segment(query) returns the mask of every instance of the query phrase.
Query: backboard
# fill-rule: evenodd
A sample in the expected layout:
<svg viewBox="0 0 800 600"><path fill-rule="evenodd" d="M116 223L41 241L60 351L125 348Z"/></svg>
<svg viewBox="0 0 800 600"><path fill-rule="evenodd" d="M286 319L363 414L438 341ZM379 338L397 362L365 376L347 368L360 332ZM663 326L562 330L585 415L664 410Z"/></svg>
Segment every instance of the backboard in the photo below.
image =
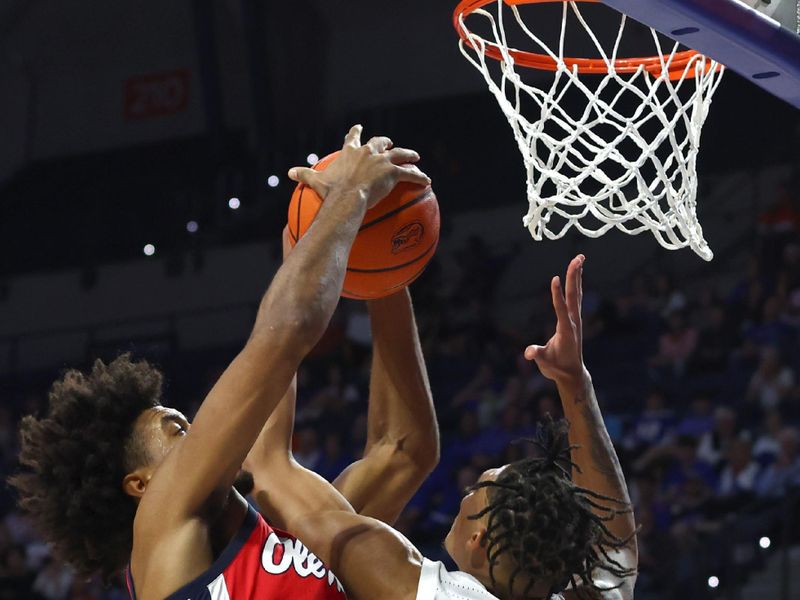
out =
<svg viewBox="0 0 800 600"><path fill-rule="evenodd" d="M642 23L649 26L679 42L712 58L771 93L800 109L800 5L799 0L601 0L606 4Z"/></svg>

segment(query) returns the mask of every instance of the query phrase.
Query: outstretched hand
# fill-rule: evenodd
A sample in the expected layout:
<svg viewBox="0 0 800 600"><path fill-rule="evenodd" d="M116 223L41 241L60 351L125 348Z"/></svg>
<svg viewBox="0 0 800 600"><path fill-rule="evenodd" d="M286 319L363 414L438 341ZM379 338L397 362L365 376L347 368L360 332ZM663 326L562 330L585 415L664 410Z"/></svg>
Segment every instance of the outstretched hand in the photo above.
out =
<svg viewBox="0 0 800 600"><path fill-rule="evenodd" d="M430 184L430 179L415 166L420 157L415 151L402 148L394 148L392 140L387 137L375 137L363 146L361 142L362 125L355 125L347 135L341 153L325 170L319 171L304 167L295 167L289 170L289 177L294 181L308 185L324 199L334 189L356 189L366 196L367 208L371 208L390 193L399 182L408 182L424 185Z"/></svg>
<svg viewBox="0 0 800 600"><path fill-rule="evenodd" d="M566 276L566 293L562 289L560 277L556 276L551 281L551 291L553 304L557 317L556 332L544 346L532 345L525 349L525 359L535 361L542 374L560 385L573 385L580 381L584 373L582 349L582 320L581 313L583 264L586 258L582 255L578 255L569 264Z"/></svg>

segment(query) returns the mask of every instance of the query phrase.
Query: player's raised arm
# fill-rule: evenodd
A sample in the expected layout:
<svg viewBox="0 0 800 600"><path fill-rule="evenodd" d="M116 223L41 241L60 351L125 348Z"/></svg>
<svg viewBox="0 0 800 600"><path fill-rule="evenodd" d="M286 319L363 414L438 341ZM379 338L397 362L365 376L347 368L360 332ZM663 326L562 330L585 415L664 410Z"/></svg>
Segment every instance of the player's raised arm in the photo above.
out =
<svg viewBox="0 0 800 600"><path fill-rule="evenodd" d="M340 295L349 251L366 210L387 194L399 180L425 184L429 179L412 167L399 167L417 154L403 149L391 149L391 141L386 138L375 138L362 147L360 143L361 127L354 127L348 135L341 155L324 174L305 169L293 169L289 176L323 189L325 201L313 225L278 271L261 303L252 333L244 348L222 375L201 406L188 434L172 451L150 481L126 481L126 485L143 485L148 489L137 514L136 530L140 533L150 524L158 528L180 523L201 514L218 491L225 493L262 428L287 388L300 361L324 332Z"/></svg>
<svg viewBox="0 0 800 600"><path fill-rule="evenodd" d="M243 468L252 474L254 485L252 495L261 512L268 516L272 525L288 532L287 512L283 507L303 507L305 499L312 498L319 503L314 506L321 510L341 510L352 511L352 507L337 494L327 494L328 483L314 473L305 469L293 459L291 444L294 427L297 382L294 376L284 395L264 426L243 464ZM285 261L291 251L288 229L283 230L283 256Z"/></svg>
<svg viewBox="0 0 800 600"><path fill-rule="evenodd" d="M422 565L422 556L402 535L378 520L356 514L349 502L325 479L298 464L292 457L290 443L295 401L295 383L293 382L256 441L244 465L253 474L255 481L254 497L273 525L294 535L335 573L344 584L350 600L367 600L377 598L384 600L411 600L415 598Z"/></svg>
<svg viewBox="0 0 800 600"><path fill-rule="evenodd" d="M439 432L428 379L417 330L410 294L405 289L388 297L368 302L372 330L373 348L368 415L368 438L363 458L349 466L335 481L334 485L360 514L373 517L387 523L393 523L424 480L436 466L439 456Z"/></svg>
<svg viewBox="0 0 800 600"><path fill-rule="evenodd" d="M253 495L261 510L268 514L273 525L296 536L344 582L350 600L380 598L386 600L411 600L415 597L422 564L422 556L404 537L380 521L356 514L348 500L323 478L298 464L292 457L290 444L295 410L296 382L292 383L260 434L243 466L254 474L255 486Z"/></svg>
<svg viewBox="0 0 800 600"><path fill-rule="evenodd" d="M365 600L379 598L386 600L411 600L415 598L422 562L421 554L400 534L380 521L356 514L348 500L323 478L298 464L292 457L290 444L295 408L296 385L294 380L260 434L243 466L254 474L255 486L253 495L261 510L267 514L273 525L294 535L333 571L345 585L350 600Z"/></svg>
<svg viewBox="0 0 800 600"><path fill-rule="evenodd" d="M525 352L526 358L536 362L543 375L554 381L557 385L565 416L570 424L568 441L576 446L572 451L572 459L579 468L572 470L573 481L578 486L619 502L614 503L620 509L606 525L611 533L618 538L631 541L622 552L616 553L616 560L626 569L636 569L638 558L635 535L636 527L623 472L604 423L596 398L591 377L583 362L581 306L582 296L582 271L585 258L581 255L571 261L566 275L566 295L562 290L560 277L554 277L551 282L552 299L557 317L556 334L543 346L530 345ZM635 576L623 580L620 590L624 598L631 598ZM603 518L609 516L609 511L602 511Z"/></svg>

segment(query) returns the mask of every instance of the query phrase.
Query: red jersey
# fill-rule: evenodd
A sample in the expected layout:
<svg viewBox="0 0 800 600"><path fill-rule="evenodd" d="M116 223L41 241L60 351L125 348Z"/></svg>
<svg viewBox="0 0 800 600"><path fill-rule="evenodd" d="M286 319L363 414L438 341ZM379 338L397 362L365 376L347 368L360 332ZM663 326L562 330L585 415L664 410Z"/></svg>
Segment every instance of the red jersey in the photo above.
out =
<svg viewBox="0 0 800 600"><path fill-rule="evenodd" d="M340 583L333 573L297 539L286 533L274 529L251 506L242 527L222 553L205 573L169 596L164 600L346 600L346 596ZM131 599L137 600L129 569L126 577Z"/></svg>

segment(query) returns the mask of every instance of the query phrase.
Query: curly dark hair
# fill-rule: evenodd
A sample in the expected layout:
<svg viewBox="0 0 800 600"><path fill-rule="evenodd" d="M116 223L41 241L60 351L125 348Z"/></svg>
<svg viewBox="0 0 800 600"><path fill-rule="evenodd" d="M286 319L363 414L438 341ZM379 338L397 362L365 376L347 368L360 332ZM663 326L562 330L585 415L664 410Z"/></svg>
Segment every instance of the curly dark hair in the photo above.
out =
<svg viewBox="0 0 800 600"><path fill-rule="evenodd" d="M47 542L52 544L56 555L86 577L100 572L107 581L124 568L131 555L135 502L121 489L124 475L149 461L145 446L133 433L134 422L145 410L159 405L163 376L146 361L133 361L128 353L107 364L97 359L88 375L76 370L68 370L50 389L48 413L42 418L30 415L23 418L20 427L20 471L8 480L18 493L20 507L28 514Z"/></svg>
<svg viewBox="0 0 800 600"><path fill-rule="evenodd" d="M472 489L487 488L488 503L484 509L468 518L479 519L488 514L487 533L487 554L492 585L497 586L494 572L501 557L510 558L510 574L505 586L510 595L527 599L536 582L548 582L548 599L561 592L571 583L582 597L595 597L595 592L601 590L594 583L593 572L599 568L621 578L635 575L635 570L626 568L611 557L609 551L627 546L635 533L626 539L617 538L605 524L617 515L632 511L628 503L578 487L572 482L570 469L581 470L570 460L570 451L578 446L570 446L568 440L568 424L565 420L555 421L548 417L541 425L536 438L526 441L535 445L542 456L526 458L510 464L495 481L483 481L474 485ZM521 596L514 595L514 583L520 575L524 583ZM616 507L603 506L602 501Z"/></svg>

